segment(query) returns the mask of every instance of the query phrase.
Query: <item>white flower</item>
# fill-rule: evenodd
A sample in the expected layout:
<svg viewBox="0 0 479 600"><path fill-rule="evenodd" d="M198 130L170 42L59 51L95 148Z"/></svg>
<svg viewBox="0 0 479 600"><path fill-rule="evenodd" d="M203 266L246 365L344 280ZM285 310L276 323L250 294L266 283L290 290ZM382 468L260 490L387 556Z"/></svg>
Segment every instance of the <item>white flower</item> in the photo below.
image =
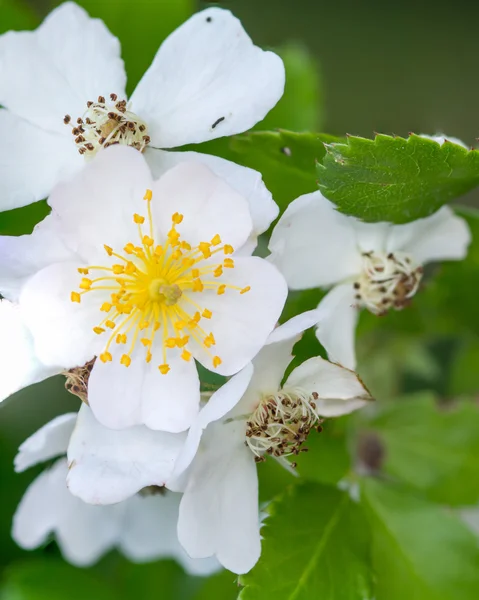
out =
<svg viewBox="0 0 479 600"><path fill-rule="evenodd" d="M34 32L8 32L0 37L0 126L2 133L0 144L0 210L7 210L47 197L57 183L81 168L86 159L96 154L99 149L115 143L130 145L142 151L156 169L164 170L164 163L178 162L187 158L153 148L172 148L243 132L259 122L280 99L284 88L284 67L280 57L255 47L238 20L227 10L211 8L196 14L170 35L160 48L153 62L127 103L125 93L126 75L120 55L120 44L100 20L90 18L86 12L74 3L67 2L52 12L42 25ZM212 161L220 169L229 169L225 162L193 153L195 160ZM276 217L274 204L270 203L271 221Z"/></svg>
<svg viewBox="0 0 479 600"><path fill-rule="evenodd" d="M66 458L60 458L51 467L40 474L28 488L16 511L13 522L12 537L24 549L34 549L44 544L53 534L66 560L78 566L87 566L93 564L107 551L117 547L130 561L141 562L170 557L177 559L187 571L193 574L210 574L220 566L213 560L193 560L189 558L178 542L176 530L180 495L160 488L147 489L123 502L109 506L93 506L85 503L71 494L66 485L68 467ZM65 453L78 415L74 413L60 416L49 423L23 443L15 460L16 471L22 471L31 466ZM122 443L121 437L115 440L115 436L123 436L124 432L109 432L105 430L110 442ZM85 406L81 412L91 412Z"/></svg>
<svg viewBox="0 0 479 600"><path fill-rule="evenodd" d="M187 162L177 166L155 181L142 155L130 147L115 146L100 154L70 181L59 185L49 199L53 212L29 237L0 239L0 290L18 298L21 314L33 338L35 356L41 364L57 372L80 366L98 356L89 380L88 401L95 415L107 427L120 428L143 423L152 428L175 432L186 430L198 412L200 398L199 381L194 359L222 375L232 375L244 367L259 351L277 322L287 295L287 285L276 268L258 257L238 256L236 252L248 241L253 227L247 201L203 165Z"/></svg>
<svg viewBox="0 0 479 600"><path fill-rule="evenodd" d="M346 414L363 406L371 397L355 373L318 357L311 358L292 371L282 387L281 383L286 369L292 358L291 352L300 332L317 321L316 310L293 319L273 332L264 348L251 364L232 378L212 396L190 429L186 442L176 464L174 474L166 486L184 492L180 506L178 534L181 543L191 557L204 558L215 555L223 566L236 573L245 573L253 567L261 554L258 505L258 483L255 463L260 462L268 455L281 459L286 456L299 454L309 432L320 424L320 416L330 417Z"/></svg>
<svg viewBox="0 0 479 600"><path fill-rule="evenodd" d="M399 310L406 307L420 286L424 265L432 261L463 259L471 238L466 221L454 215L450 208L444 207L431 216L403 225L394 225L383 222L369 224L337 212L334 206L317 191L300 197L290 204L273 231L270 242L271 260L285 276L291 290L334 286L319 305L320 319L317 335L333 361L337 361L349 368L355 368L354 333L360 307L382 316L391 309Z"/></svg>

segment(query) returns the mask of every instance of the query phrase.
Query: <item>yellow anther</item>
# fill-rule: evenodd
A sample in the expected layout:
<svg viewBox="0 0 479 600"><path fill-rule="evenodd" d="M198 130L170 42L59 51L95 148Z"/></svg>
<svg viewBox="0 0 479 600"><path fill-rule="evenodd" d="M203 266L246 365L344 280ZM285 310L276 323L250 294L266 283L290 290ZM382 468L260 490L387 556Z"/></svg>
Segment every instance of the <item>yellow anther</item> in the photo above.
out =
<svg viewBox="0 0 479 600"><path fill-rule="evenodd" d="M171 244L173 245L177 245L180 237L180 234L173 228L168 232L167 236L169 239Z"/></svg>
<svg viewBox="0 0 479 600"><path fill-rule="evenodd" d="M100 310L104 312L110 312L111 308L112 308L112 304L108 303L109 302L104 302L101 306Z"/></svg>
<svg viewBox="0 0 479 600"><path fill-rule="evenodd" d="M124 266L119 264L115 264L112 268L113 273L119 275L117 274L122 274L125 272L125 268Z"/></svg>
<svg viewBox="0 0 479 600"><path fill-rule="evenodd" d="M201 280L199 278L193 280L193 284L192 291L195 292L201 292L204 290L204 286Z"/></svg>
<svg viewBox="0 0 479 600"><path fill-rule="evenodd" d="M225 246L224 244L223 250L225 255L232 254L233 254L234 250L232 246L228 244L226 244Z"/></svg>
<svg viewBox="0 0 479 600"><path fill-rule="evenodd" d="M153 325L153 331L157 332L156 331L160 328L160 322L156 321L155 321Z"/></svg>
<svg viewBox="0 0 479 600"><path fill-rule="evenodd" d="M105 332L105 329L97 326L93 328L93 330L94 332L99 335Z"/></svg>
<svg viewBox="0 0 479 600"><path fill-rule="evenodd" d="M210 319L212 316L212 312L209 310L205 308L202 313L202 316L205 318Z"/></svg>
<svg viewBox="0 0 479 600"><path fill-rule="evenodd" d="M212 333L211 333L207 335L204 340L204 345L208 348L216 344L215 338L214 337Z"/></svg>
<svg viewBox="0 0 479 600"><path fill-rule="evenodd" d="M220 244L221 242L221 237L217 234L211 239L211 244L214 246L216 246Z"/></svg>
<svg viewBox="0 0 479 600"><path fill-rule="evenodd" d="M223 362L219 356L214 356L213 359L213 367L216 368Z"/></svg>
<svg viewBox="0 0 479 600"><path fill-rule="evenodd" d="M181 242L181 247L182 249L187 251L191 251L191 246L188 242L184 241Z"/></svg>
<svg viewBox="0 0 479 600"><path fill-rule="evenodd" d="M160 256L163 254L163 247L161 245L157 245L154 251L155 255Z"/></svg>
<svg viewBox="0 0 479 600"><path fill-rule="evenodd" d="M144 245L148 247L149 247L153 246L154 242L154 240L148 236L146 235L144 235L142 240Z"/></svg>
<svg viewBox="0 0 479 600"><path fill-rule="evenodd" d="M172 259L174 260L178 260L182 255L182 253L180 249L178 247L172 254Z"/></svg>
<svg viewBox="0 0 479 600"><path fill-rule="evenodd" d="M87 278L82 278L79 287L84 290L90 290L92 283L93 283L92 280L91 280Z"/></svg>
<svg viewBox="0 0 479 600"><path fill-rule="evenodd" d="M123 354L120 360L120 363L125 366L128 367L130 366L131 362L131 358L129 355L125 354Z"/></svg>
<svg viewBox="0 0 479 600"><path fill-rule="evenodd" d="M138 326L140 330L143 330L149 327L149 321L141 321Z"/></svg>
<svg viewBox="0 0 479 600"><path fill-rule="evenodd" d="M177 212L173 214L172 219L173 223L178 224L180 224L183 220L183 215Z"/></svg>
<svg viewBox="0 0 479 600"><path fill-rule="evenodd" d="M80 274L88 275L89 273L89 269L87 268L79 268L77 269Z"/></svg>
<svg viewBox="0 0 479 600"><path fill-rule="evenodd" d="M204 258L209 258L211 255L211 244L207 242L200 242L198 246L199 249L202 253Z"/></svg>
<svg viewBox="0 0 479 600"><path fill-rule="evenodd" d="M112 256L113 252L113 250L110 246L106 245L104 245L104 248L108 255L111 256Z"/></svg>
<svg viewBox="0 0 479 600"><path fill-rule="evenodd" d="M241 290L240 293L241 294L243 294L248 292L252 289L251 288L250 286L247 286Z"/></svg>
<svg viewBox="0 0 479 600"><path fill-rule="evenodd" d="M223 269L222 265L219 265L214 271L214 277L220 277L223 273Z"/></svg>
<svg viewBox="0 0 479 600"><path fill-rule="evenodd" d="M113 361L112 360L112 356L110 352L102 352L104 353L100 354L100 360L104 363Z"/></svg>
<svg viewBox="0 0 479 600"><path fill-rule="evenodd" d="M225 293L226 285L223 284L219 286L217 291L217 295L221 295Z"/></svg>
<svg viewBox="0 0 479 600"><path fill-rule="evenodd" d="M142 344L146 347L150 347L152 343L152 340L148 338L143 338L140 340Z"/></svg>
<svg viewBox="0 0 479 600"><path fill-rule="evenodd" d="M124 249L125 253L129 254L133 254L135 250L135 247L133 243L129 242L129 243L125 245Z"/></svg>
<svg viewBox="0 0 479 600"><path fill-rule="evenodd" d="M136 272L136 268L134 264L133 263L129 261L126 266L125 269L125 273L130 275L135 273Z"/></svg>
<svg viewBox="0 0 479 600"><path fill-rule="evenodd" d="M74 291L72 291L71 294L71 300L72 302L81 303L81 297L79 293Z"/></svg>
<svg viewBox="0 0 479 600"><path fill-rule="evenodd" d="M169 348L175 348L176 346L176 339L174 338L169 338L165 341L165 345Z"/></svg>
<svg viewBox="0 0 479 600"><path fill-rule="evenodd" d="M183 321L179 321L181 320L177 321L174 324L175 329L180 330L184 329L186 327L186 323Z"/></svg>
<svg viewBox="0 0 479 600"><path fill-rule="evenodd" d="M159 371L160 369L161 374L166 375L170 370L170 368L168 364L163 364L158 367Z"/></svg>
<svg viewBox="0 0 479 600"><path fill-rule="evenodd" d="M147 189L145 193L144 200L151 201L152 197L152 190L148 189Z"/></svg>
<svg viewBox="0 0 479 600"><path fill-rule="evenodd" d="M116 337L116 343L119 344L126 344L127 340L127 338L126 334L122 334L118 333Z"/></svg>
<svg viewBox="0 0 479 600"><path fill-rule="evenodd" d="M185 348L181 354L181 358L186 361L190 361L192 356L190 352L187 350Z"/></svg>
<svg viewBox="0 0 479 600"><path fill-rule="evenodd" d="M147 363L150 363L152 359L152 354L148 349L146 356L145 360L146 360Z"/></svg>
<svg viewBox="0 0 479 600"><path fill-rule="evenodd" d="M195 268L196 269L192 269L191 274L193 278L198 278L200 274L199 271L199 269Z"/></svg>
<svg viewBox="0 0 479 600"><path fill-rule="evenodd" d="M197 324L201 320L201 316L199 312L196 312L193 317L193 319Z"/></svg>
<svg viewBox="0 0 479 600"><path fill-rule="evenodd" d="M105 323L106 327L111 328L109 329L114 329L116 326L114 322L110 320L107 320Z"/></svg>
<svg viewBox="0 0 479 600"><path fill-rule="evenodd" d="M178 348L182 348L183 347L187 344L189 340L189 336L185 336L182 338L176 338L176 344Z"/></svg>
<svg viewBox="0 0 479 600"><path fill-rule="evenodd" d="M191 258L185 257L187 258L183 258L182 263L187 269L195 264L195 260L192 258ZM199 272L198 273L199 275Z"/></svg>
<svg viewBox="0 0 479 600"><path fill-rule="evenodd" d="M134 222L137 224L143 224L145 220L146 219L142 216L136 213L135 213L133 217Z"/></svg>
<svg viewBox="0 0 479 600"><path fill-rule="evenodd" d="M224 258L224 263L223 263L225 268L234 268L234 260L230 258L226 258L225 260Z"/></svg>

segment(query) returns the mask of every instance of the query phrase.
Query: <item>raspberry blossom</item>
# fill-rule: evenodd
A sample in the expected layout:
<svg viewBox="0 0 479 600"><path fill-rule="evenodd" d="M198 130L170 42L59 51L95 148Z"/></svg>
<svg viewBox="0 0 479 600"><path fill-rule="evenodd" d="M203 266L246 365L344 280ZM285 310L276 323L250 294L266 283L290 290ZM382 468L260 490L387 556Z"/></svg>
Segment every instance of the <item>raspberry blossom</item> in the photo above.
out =
<svg viewBox="0 0 479 600"><path fill-rule="evenodd" d="M276 226L270 240L271 262L277 266L284 275L290 289L296 290L334 286L319 304L319 324L317 335L332 359L350 368L355 367L354 336L359 310L364 308L377 315L384 315L390 310L400 310L406 308L419 288L423 275L423 268L428 262L443 260L459 260L465 257L471 237L466 221L454 215L450 208L444 207L431 216L403 225L394 225L383 222L369 224L339 213L332 204L317 191L300 197L290 204Z"/></svg>
<svg viewBox="0 0 479 600"><path fill-rule="evenodd" d="M285 370L292 359L291 351L299 337L297 333L317 322L316 310L293 319L273 332L267 344L250 365L230 380L212 396L191 427L185 444L176 463L172 478L166 485L172 489L184 492L180 505L178 535L181 543L191 557L215 556L223 566L236 573L245 573L253 567L260 555L260 522L258 508L258 482L255 464L270 456L281 459L289 455L297 456L304 449L303 445L311 429L320 427L321 417L333 417L349 413L364 406L371 397L355 373L319 357L311 358L292 371L285 383L281 386Z"/></svg>
<svg viewBox="0 0 479 600"><path fill-rule="evenodd" d="M143 423L152 428L176 432L186 430L197 413L200 398L199 381L194 359L222 375L231 375L241 370L261 348L281 313L287 295L286 283L275 267L258 257L238 256L237 251L250 241L252 222L247 201L203 165L186 161L155 181L141 153L118 145L99 155L72 180L57 187L49 201L54 212L29 237L0 239L1 265L0 290L18 300L21 317L33 342L35 360L52 373L78 368L97 357L88 381L88 401L97 418L107 427L120 428Z"/></svg>
<svg viewBox="0 0 479 600"><path fill-rule="evenodd" d="M258 175L222 160L195 153L186 155L158 150L206 141L246 131L264 118L282 96L285 76L283 63L278 56L255 47L238 20L227 10L211 8L194 15L166 39L129 101L125 94L126 76L120 53L120 44L100 20L90 18L84 9L68 1L53 11L35 32L8 32L0 37L0 126L3 135L0 144L0 210L8 210L47 197L56 184L79 170L101 150L115 144L128 145L144 153L158 176L171 164L193 159L207 164L215 171L236 171L232 178L241 186ZM273 220L277 215L270 196L266 195L263 218Z"/></svg>
<svg viewBox="0 0 479 600"><path fill-rule="evenodd" d="M28 488L15 513L12 534L15 541L25 549L34 549L44 544L53 533L65 559L77 566L88 566L94 563L107 551L117 547L131 561L140 562L170 557L179 561L188 573L206 575L217 570L219 564L214 560L191 560L180 546L176 533L180 496L161 487L146 488L126 501L110 506L95 506L84 503L69 492L66 483L68 468L67 458L59 458L53 465L38 476ZM20 472L43 461L65 454L78 416L72 413L59 416L43 427L23 443L15 460L16 471ZM125 440L123 432L112 433L102 428L110 442L117 442L117 452ZM81 419L78 423L80 430L93 421ZM138 438L142 437L140 427L137 432ZM154 437L168 435L155 433ZM81 411L90 412L85 406ZM127 442L128 451L132 449Z"/></svg>

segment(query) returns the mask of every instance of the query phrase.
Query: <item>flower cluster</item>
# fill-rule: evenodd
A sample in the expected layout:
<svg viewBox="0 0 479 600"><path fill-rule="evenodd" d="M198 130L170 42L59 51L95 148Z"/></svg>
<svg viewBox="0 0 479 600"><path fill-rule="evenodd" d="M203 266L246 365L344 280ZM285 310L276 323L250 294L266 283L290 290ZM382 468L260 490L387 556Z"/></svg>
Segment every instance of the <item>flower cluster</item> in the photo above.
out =
<svg viewBox="0 0 479 600"><path fill-rule="evenodd" d="M66 389L82 401L78 412L57 417L23 443L14 463L17 471L54 458L55 462L32 482L14 516L13 537L23 548L36 548L53 533L66 559L78 565L90 564L114 546L135 562L172 555L193 573L210 573L222 566L243 574L256 564L261 551L257 464L272 459L293 470L324 419L346 415L366 405L372 398L355 371L354 330L359 308L380 315L405 308L420 287L426 262L464 257L469 240L467 225L447 208L410 225L366 224L338 213L318 191L292 201L272 233L268 260L253 255L259 237L280 213L258 172L213 156L167 149L246 131L263 118L282 96L285 70L279 57L255 46L231 12L213 7L193 16L165 41L131 98L127 99L118 42L103 25L72 3L63 4L34 32L10 32L0 37L0 118L3 136L0 142L0 209L7 210L47 197L51 212L28 236L0 237L0 330L2 334L0 400L54 375L64 376ZM278 326L289 290L333 286L315 310L300 314ZM313 356L290 370L294 344L312 326L331 360ZM206 394L199 373L222 375L222 384Z"/></svg>

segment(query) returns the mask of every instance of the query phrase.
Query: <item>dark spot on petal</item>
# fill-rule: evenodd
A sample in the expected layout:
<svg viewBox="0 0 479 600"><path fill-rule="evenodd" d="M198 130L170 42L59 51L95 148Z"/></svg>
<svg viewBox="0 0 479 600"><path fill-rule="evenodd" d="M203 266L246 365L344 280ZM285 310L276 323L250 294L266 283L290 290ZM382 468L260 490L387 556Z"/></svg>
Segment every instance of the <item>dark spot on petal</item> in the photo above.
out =
<svg viewBox="0 0 479 600"><path fill-rule="evenodd" d="M212 17L207 17L206 20L206 22L210 23L213 20Z"/></svg>
<svg viewBox="0 0 479 600"><path fill-rule="evenodd" d="M221 117L215 121L212 125L212 129L215 129L218 124L225 120L225 117Z"/></svg>

